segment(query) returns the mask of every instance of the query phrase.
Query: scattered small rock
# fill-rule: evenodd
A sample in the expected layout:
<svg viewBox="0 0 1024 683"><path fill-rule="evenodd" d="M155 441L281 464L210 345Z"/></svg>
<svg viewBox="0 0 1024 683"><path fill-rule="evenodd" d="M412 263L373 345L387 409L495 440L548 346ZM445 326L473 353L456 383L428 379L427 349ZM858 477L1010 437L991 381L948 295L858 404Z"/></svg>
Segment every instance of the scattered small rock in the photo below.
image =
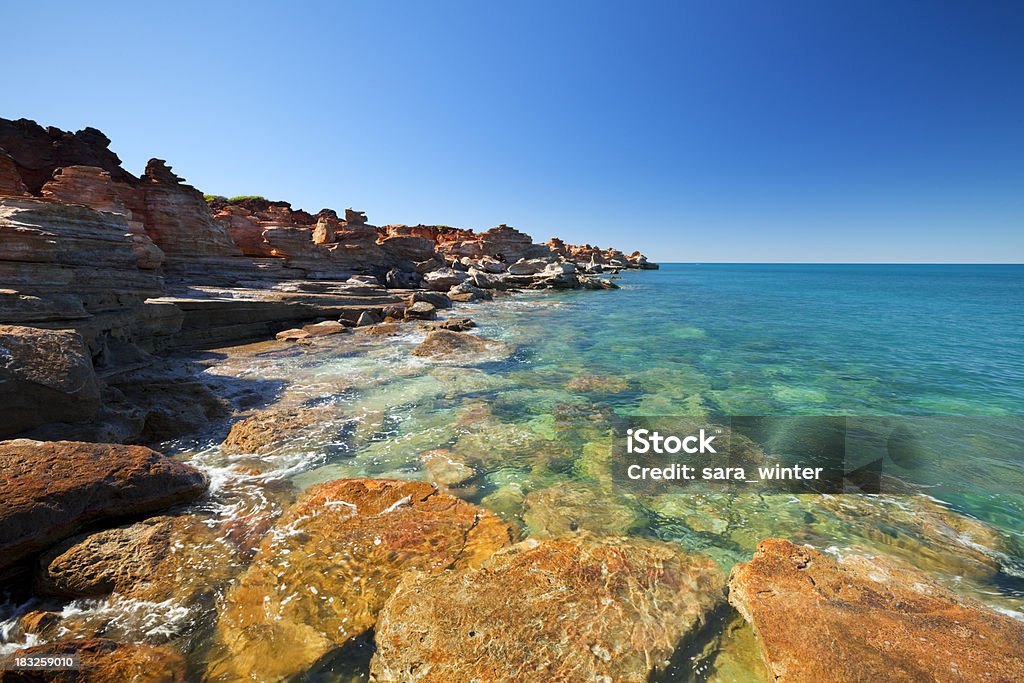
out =
<svg viewBox="0 0 1024 683"><path fill-rule="evenodd" d="M408 319L431 320L436 317L436 309L434 305L425 301L417 301L405 309L405 317Z"/></svg>

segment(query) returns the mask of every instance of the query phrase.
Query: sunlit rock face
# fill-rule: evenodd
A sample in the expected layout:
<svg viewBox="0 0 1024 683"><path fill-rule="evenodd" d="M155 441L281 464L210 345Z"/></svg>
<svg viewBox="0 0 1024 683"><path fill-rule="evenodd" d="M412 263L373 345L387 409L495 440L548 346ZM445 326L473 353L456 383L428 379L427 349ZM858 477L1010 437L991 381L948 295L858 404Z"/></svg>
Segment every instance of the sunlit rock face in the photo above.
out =
<svg viewBox="0 0 1024 683"><path fill-rule="evenodd" d="M154 242L169 256L241 256L241 251L223 226L214 220L200 191L184 183L162 159L151 159L141 180L144 197L146 231Z"/></svg>
<svg viewBox="0 0 1024 683"><path fill-rule="evenodd" d="M724 577L709 559L684 554L675 545L621 538L598 541L579 536L560 540L523 542L496 554L479 569L463 568L441 573L407 575L381 613L375 632L377 651L371 664L371 675L380 683L441 683L473 680L501 682L537 680L642 682L667 664L676 648L698 629L712 608L723 601Z"/></svg>
<svg viewBox="0 0 1024 683"><path fill-rule="evenodd" d="M811 549L778 539L763 540L751 562L736 565L731 572L729 600L754 627L764 658L775 680L783 683L882 680L899 681L946 680L997 681L1024 680L1024 623L1002 615L942 587L909 566L886 558L852 554L840 561Z"/></svg>
<svg viewBox="0 0 1024 683"><path fill-rule="evenodd" d="M322 657L373 627L382 606L404 574L416 570L430 574L460 567L475 567L511 540L512 530L495 515L478 507L439 492L429 483L345 478L313 487L281 518L262 543L248 571L227 594L218 623L213 661L208 674L212 681L248 680L279 681L306 671Z"/></svg>

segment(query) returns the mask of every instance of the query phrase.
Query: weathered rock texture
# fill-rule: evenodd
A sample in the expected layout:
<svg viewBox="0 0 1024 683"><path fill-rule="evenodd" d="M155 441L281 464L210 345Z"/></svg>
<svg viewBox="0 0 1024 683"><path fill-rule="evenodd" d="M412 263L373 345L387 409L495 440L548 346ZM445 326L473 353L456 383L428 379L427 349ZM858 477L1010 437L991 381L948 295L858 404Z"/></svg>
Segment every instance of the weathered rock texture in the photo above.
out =
<svg viewBox="0 0 1024 683"><path fill-rule="evenodd" d="M1024 681L1024 624L950 592L908 566L884 558L852 555L840 561L809 548L778 539L767 539L760 544L752 562L736 565L731 573L729 600L753 626L764 658L775 680L781 683L817 683L867 681Z"/></svg>
<svg viewBox="0 0 1024 683"><path fill-rule="evenodd" d="M259 454L269 452L280 446L281 441L293 436L296 432L312 424L322 417L322 412L311 408L294 408L290 409L267 409L234 424L221 447L222 452L229 454Z"/></svg>
<svg viewBox="0 0 1024 683"><path fill-rule="evenodd" d="M48 422L71 422L91 418L100 409L100 389L90 356L80 336L73 332L4 325L0 325L0 437L10 436Z"/></svg>
<svg viewBox="0 0 1024 683"><path fill-rule="evenodd" d="M643 682L668 662L677 646L700 627L709 611L723 600L724 578L710 560L686 555L672 545L619 538L601 542L580 537L542 542L526 541L496 554L478 570L466 568L437 573L419 573L406 576L382 610L375 632L377 651L371 663L372 674L379 683L417 683L479 680L494 683L524 681L604 681Z"/></svg>
<svg viewBox="0 0 1024 683"><path fill-rule="evenodd" d="M23 182L32 193L38 194L45 183L49 181L56 169L69 166L92 166L108 171L116 182L129 182L135 179L121 167L121 161L109 148L110 140L101 132L91 127L74 133L63 131L54 127L45 128L27 119L11 120L0 118L0 147L14 159Z"/></svg>
<svg viewBox="0 0 1024 683"><path fill-rule="evenodd" d="M11 660L19 656L42 655L79 655L81 663L81 670L56 672L1 670L6 668L0 660L0 682L5 683L141 683L185 683L187 679L187 663L183 656L167 647L138 644L121 644L103 637L55 642L26 648L16 652L7 659Z"/></svg>
<svg viewBox="0 0 1024 683"><path fill-rule="evenodd" d="M71 598L97 597L113 593L141 600L160 602L173 599L177 605L187 605L228 576L232 563L231 550L214 533L202 518L192 515L152 517L140 522L71 538L46 551L40 558L35 580L35 588L40 594Z"/></svg>
<svg viewBox="0 0 1024 683"><path fill-rule="evenodd" d="M462 361L476 361L508 357L515 349L509 345L500 341L483 338L475 335L445 330L433 330L428 334L426 339L412 351L413 355L439 360Z"/></svg>
<svg viewBox="0 0 1024 683"><path fill-rule="evenodd" d="M372 628L380 610L403 574L413 570L434 573L456 568L476 566L511 539L511 530L492 513L437 491L430 483L355 479L330 482L310 489L280 520L261 545L248 571L226 596L216 632L222 650L208 673L211 680L282 680L303 673L322 656Z"/></svg>
<svg viewBox="0 0 1024 683"><path fill-rule="evenodd" d="M144 447L72 442L45 442L20 439L0 443L0 498L4 503L0 510L0 573L25 558L74 534L86 525L104 520L150 512L197 498L206 490L207 480L201 472Z"/></svg>

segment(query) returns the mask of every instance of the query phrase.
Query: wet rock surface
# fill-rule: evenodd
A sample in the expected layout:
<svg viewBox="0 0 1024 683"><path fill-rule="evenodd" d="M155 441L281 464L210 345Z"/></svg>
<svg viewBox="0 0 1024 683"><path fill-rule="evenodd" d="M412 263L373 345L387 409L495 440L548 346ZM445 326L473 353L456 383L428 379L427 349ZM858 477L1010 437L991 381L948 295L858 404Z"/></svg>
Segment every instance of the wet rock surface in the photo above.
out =
<svg viewBox="0 0 1024 683"><path fill-rule="evenodd" d="M312 408L272 408L260 412L234 424L221 447L222 452L229 454L259 454L268 452L280 447L282 441L292 436L297 432L315 423L322 415L323 411Z"/></svg>
<svg viewBox="0 0 1024 683"><path fill-rule="evenodd" d="M751 562L737 565L731 572L729 600L753 626L765 660L775 680L782 682L838 682L872 680L903 681L1007 681L1024 679L1024 624L949 591L908 566L885 558L851 554L840 561L812 549L779 539L763 540Z"/></svg>
<svg viewBox="0 0 1024 683"><path fill-rule="evenodd" d="M207 488L207 478L197 469L173 460L145 447L73 442L42 442L20 439L0 443L0 499L5 501L0 513L0 571L8 569L17 562L79 531L84 525L110 519L152 512L198 498Z"/></svg>
<svg viewBox="0 0 1024 683"><path fill-rule="evenodd" d="M374 626L378 613L404 573L414 570L430 573L477 565L511 540L511 529L492 513L445 494L424 482L354 479L329 482L310 488L267 535L249 569L227 594L217 628L218 651L207 675L215 681L252 677L264 681L282 680L305 672L321 658Z"/></svg>
<svg viewBox="0 0 1024 683"><path fill-rule="evenodd" d="M19 656L44 655L76 655L80 657L81 667L79 671L62 671L56 672L0 670L0 682L5 683L118 683L129 681L133 683L184 683L188 680L186 659L171 648L141 644L124 644L103 638L90 638L56 642L22 649L9 656L9 660ZM0 659L0 668L4 661Z"/></svg>
<svg viewBox="0 0 1024 683"><path fill-rule="evenodd" d="M46 551L39 559L35 582L37 593L68 598L98 597L113 593L134 599L157 602L171 600L187 606L228 576L233 563L233 551L219 538L202 517L187 514L178 516L157 516L132 524L71 538Z"/></svg>
<svg viewBox="0 0 1024 683"><path fill-rule="evenodd" d="M377 650L371 664L372 675L379 683L470 681L508 682L534 680L645 682L668 662L676 648L699 628L709 611L723 600L724 578L709 560L687 555L669 544L619 538L600 541L578 537L540 542L529 540L497 553L478 570L466 568L432 574L412 574L403 579L381 613L375 632Z"/></svg>
<svg viewBox="0 0 1024 683"><path fill-rule="evenodd" d="M493 360L508 357L513 352L513 348L504 342L484 338L474 335L444 330L436 330L430 332L424 341L412 351L413 355L439 360L468 361L489 359Z"/></svg>

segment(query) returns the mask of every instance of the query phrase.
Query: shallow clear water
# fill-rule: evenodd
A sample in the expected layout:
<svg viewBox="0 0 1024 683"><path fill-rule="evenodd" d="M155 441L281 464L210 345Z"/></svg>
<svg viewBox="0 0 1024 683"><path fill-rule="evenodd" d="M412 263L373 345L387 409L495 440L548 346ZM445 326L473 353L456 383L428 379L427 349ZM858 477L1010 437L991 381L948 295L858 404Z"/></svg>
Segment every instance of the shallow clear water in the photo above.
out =
<svg viewBox="0 0 1024 683"><path fill-rule="evenodd" d="M1024 506L1022 502L1024 379L1024 268L1013 266L888 266L668 265L657 271L623 273L620 291L526 293L456 310L478 322L478 334L517 345L511 358L458 364L430 362L408 353L425 335L409 326L397 337L346 335L321 339L309 346L264 343L206 355L209 376L257 381L276 405L317 407L320 419L262 456L224 456L216 446L224 430L167 446L214 475L214 495L195 509L218 529L243 516L276 513L299 491L321 481L358 476L428 479L452 477L450 492L496 511L532 537L579 530L659 538L711 556L725 569L749 558L759 539L779 535L839 554L857 546L903 558L954 589L1013 615L1024 613ZM694 492L656 495L625 489L610 480L609 430L617 417L630 415L781 415L914 416L927 442L924 465L913 473L926 495L874 497ZM678 665L669 678L725 680L750 674L757 666L750 635L740 627L695 661ZM213 604L186 620L176 607L135 636L155 641L182 638L194 661L204 658L203 638L184 637L214 620ZM429 471L422 454L444 448L451 469ZM118 607L75 604L67 609L104 615ZM960 422L942 416L969 416Z"/></svg>

